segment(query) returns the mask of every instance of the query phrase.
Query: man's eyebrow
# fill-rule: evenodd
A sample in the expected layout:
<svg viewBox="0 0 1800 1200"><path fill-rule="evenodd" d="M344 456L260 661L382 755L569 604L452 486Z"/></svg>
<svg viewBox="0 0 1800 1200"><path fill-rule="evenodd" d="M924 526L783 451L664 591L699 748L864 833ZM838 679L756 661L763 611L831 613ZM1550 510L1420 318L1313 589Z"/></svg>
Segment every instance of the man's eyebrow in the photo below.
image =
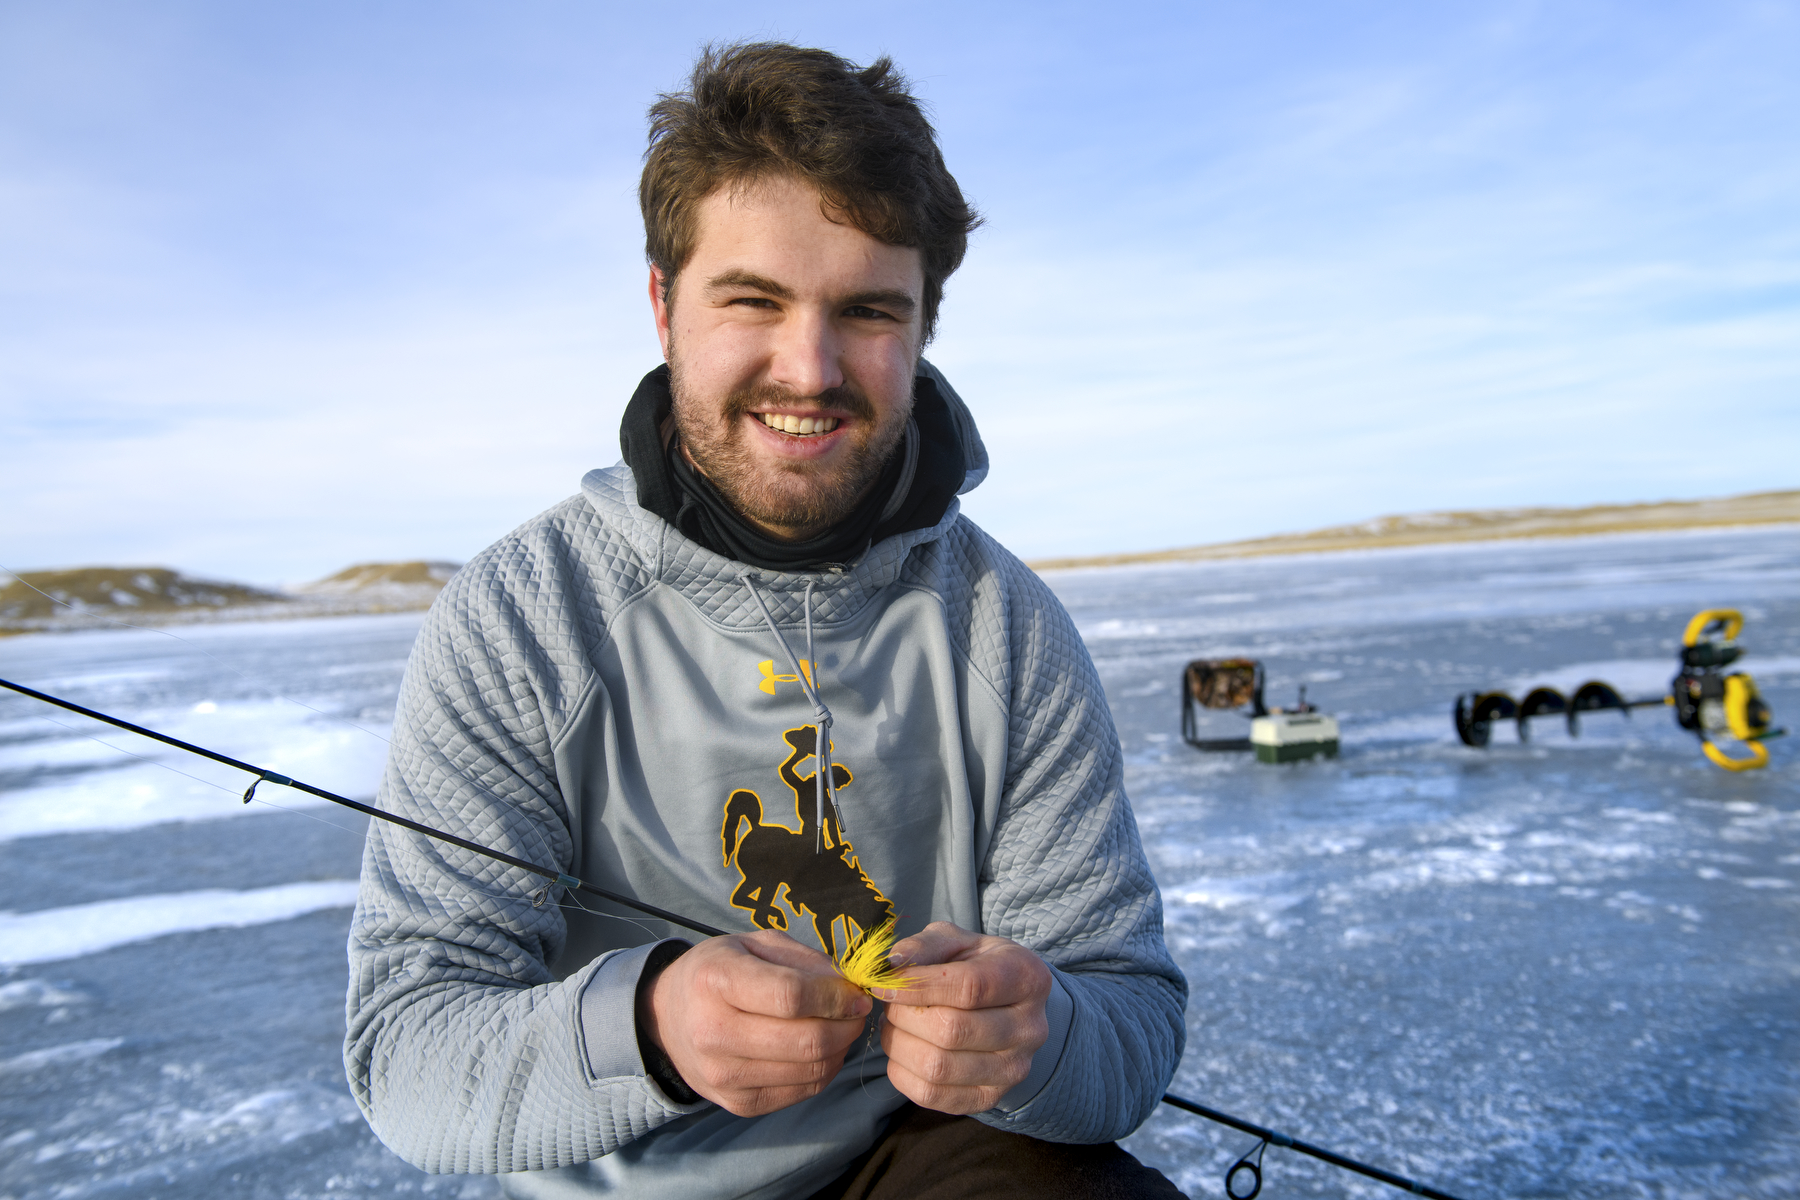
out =
<svg viewBox="0 0 1800 1200"><path fill-rule="evenodd" d="M750 290L784 300L793 300L796 294L786 285L744 269L733 268L722 272L707 281L707 291ZM840 303L845 307L864 306L889 310L903 317L909 317L918 307L917 301L909 292L899 289L875 289L852 294L843 298Z"/></svg>
<svg viewBox="0 0 1800 1200"><path fill-rule="evenodd" d="M711 278L706 285L709 291L745 289L760 292L783 300L792 300L794 296L793 290L778 282L743 269L729 269Z"/></svg>
<svg viewBox="0 0 1800 1200"><path fill-rule="evenodd" d="M903 316L909 316L917 307L917 302L912 295L905 291L896 289L885 289L857 293L845 298L843 302L845 306L864 306L891 310Z"/></svg>

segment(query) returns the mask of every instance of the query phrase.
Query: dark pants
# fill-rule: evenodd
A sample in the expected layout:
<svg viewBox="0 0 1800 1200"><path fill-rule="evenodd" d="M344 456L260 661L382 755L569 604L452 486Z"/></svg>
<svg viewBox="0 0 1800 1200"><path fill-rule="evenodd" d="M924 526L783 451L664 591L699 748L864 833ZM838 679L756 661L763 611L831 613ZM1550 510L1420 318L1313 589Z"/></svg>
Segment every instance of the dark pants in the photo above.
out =
<svg viewBox="0 0 1800 1200"><path fill-rule="evenodd" d="M972 1200L1025 1196L1033 1200L1186 1200L1160 1172L1145 1166L1113 1142L1100 1145L1064 1145L997 1130L971 1118L946 1115L909 1104L897 1112L885 1135L834 1181L816 1193L810 1200Z"/></svg>

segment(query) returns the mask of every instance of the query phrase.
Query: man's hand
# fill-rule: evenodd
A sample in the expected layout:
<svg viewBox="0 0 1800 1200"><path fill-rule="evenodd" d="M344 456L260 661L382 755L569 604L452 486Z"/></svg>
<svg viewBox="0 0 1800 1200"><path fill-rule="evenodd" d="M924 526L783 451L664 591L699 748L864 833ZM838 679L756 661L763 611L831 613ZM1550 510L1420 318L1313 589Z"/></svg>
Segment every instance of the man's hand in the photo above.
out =
<svg viewBox="0 0 1800 1200"><path fill-rule="evenodd" d="M956 1115L986 1111L1029 1074L1033 1055L1049 1036L1045 1008L1052 984L1050 969L1036 953L1008 939L971 933L947 922L934 922L919 934L895 944L892 959L906 965L912 988L877 993L889 1003L881 1041L889 1056L888 1077L896 1088L919 1106Z"/></svg>
<svg viewBox="0 0 1800 1200"><path fill-rule="evenodd" d="M706 939L667 966L647 990L637 1015L643 1033L667 1054L681 1076L692 1090L738 1116L752 1116L775 1111L815 1095L835 1077L873 1005L867 996L836 973L827 957L775 930Z"/></svg>

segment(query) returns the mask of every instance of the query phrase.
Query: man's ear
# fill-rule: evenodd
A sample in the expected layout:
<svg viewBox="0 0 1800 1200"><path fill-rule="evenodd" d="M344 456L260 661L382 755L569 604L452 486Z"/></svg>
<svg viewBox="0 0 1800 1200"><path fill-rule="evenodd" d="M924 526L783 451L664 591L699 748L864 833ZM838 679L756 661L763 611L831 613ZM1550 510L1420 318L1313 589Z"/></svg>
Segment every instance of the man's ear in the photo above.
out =
<svg viewBox="0 0 1800 1200"><path fill-rule="evenodd" d="M668 361L670 341L670 315L667 300L668 291L663 273L659 266L652 264L650 270L648 289L659 341L665 361Z"/></svg>

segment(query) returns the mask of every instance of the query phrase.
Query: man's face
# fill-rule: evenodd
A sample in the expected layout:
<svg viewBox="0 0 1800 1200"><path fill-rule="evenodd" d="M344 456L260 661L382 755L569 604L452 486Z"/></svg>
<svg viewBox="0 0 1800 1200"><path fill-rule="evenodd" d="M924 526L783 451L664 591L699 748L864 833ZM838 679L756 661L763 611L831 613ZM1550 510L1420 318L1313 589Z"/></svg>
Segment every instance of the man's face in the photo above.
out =
<svg viewBox="0 0 1800 1200"><path fill-rule="evenodd" d="M816 188L788 177L777 177L744 190L725 188L701 201L697 244L665 305L659 272L652 270L650 292L663 352L671 368L675 418L687 455L739 512L768 532L790 541L813 537L849 515L872 486L905 428L921 341L923 272L919 250L885 244L847 223L835 223L824 216Z"/></svg>

